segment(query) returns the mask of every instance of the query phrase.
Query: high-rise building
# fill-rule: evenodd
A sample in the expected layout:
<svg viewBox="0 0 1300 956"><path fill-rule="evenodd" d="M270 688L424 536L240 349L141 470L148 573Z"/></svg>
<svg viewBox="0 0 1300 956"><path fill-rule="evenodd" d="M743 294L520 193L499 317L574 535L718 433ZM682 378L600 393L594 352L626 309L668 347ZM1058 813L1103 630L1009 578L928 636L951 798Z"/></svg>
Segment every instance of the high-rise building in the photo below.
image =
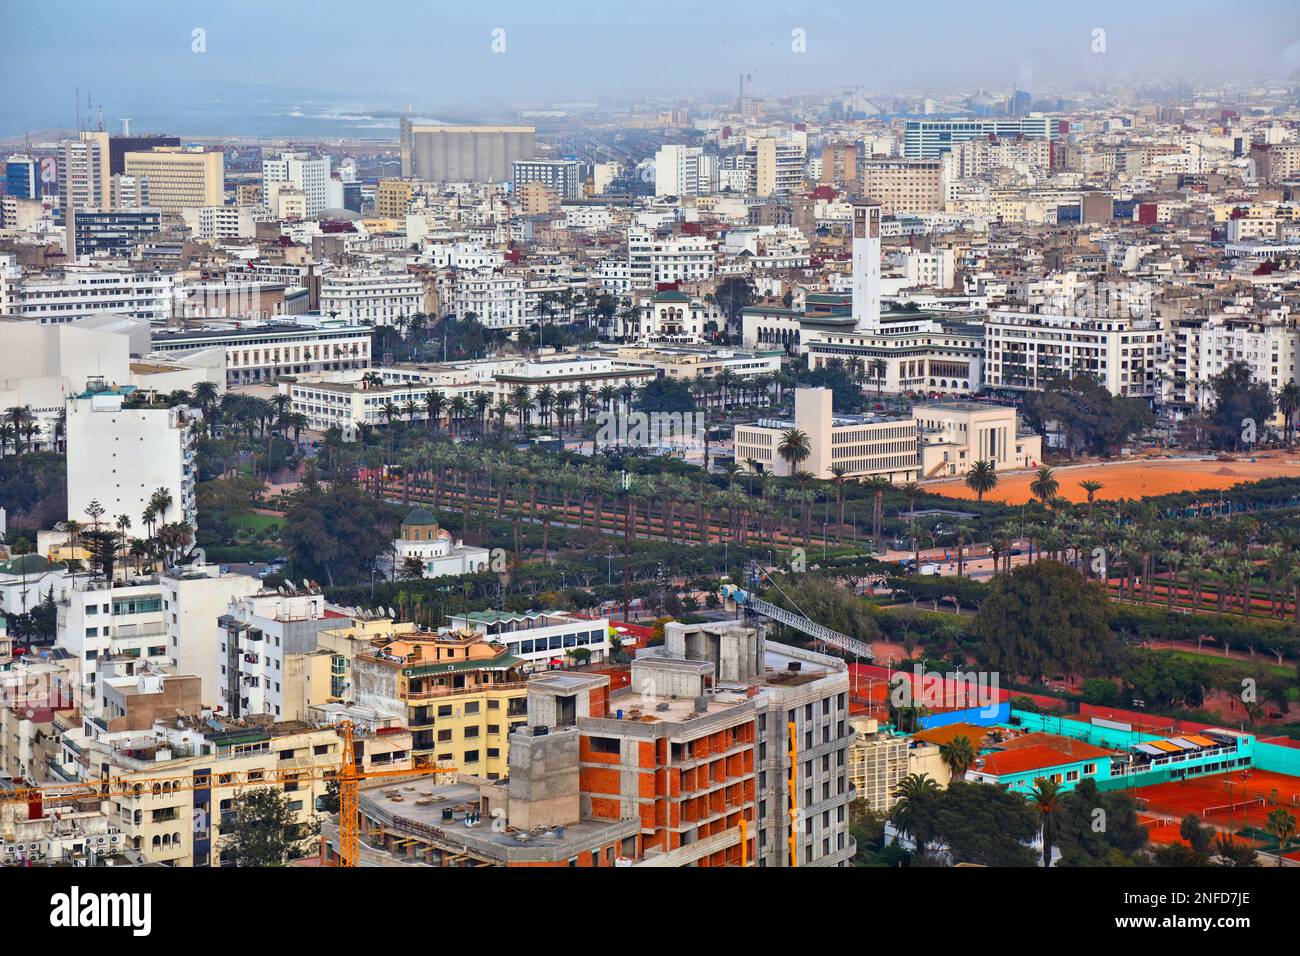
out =
<svg viewBox="0 0 1300 956"><path fill-rule="evenodd" d="M402 176L437 182L503 182L510 179L514 161L534 158L536 127L514 126L457 126L413 123L403 118L401 125Z"/></svg>
<svg viewBox="0 0 1300 956"><path fill-rule="evenodd" d="M379 182L376 189L375 214L381 218L404 219L407 214L413 193L413 185L410 181L398 179L384 179Z"/></svg>
<svg viewBox="0 0 1300 956"><path fill-rule="evenodd" d="M160 147L179 147L182 141L176 136L149 134L142 135L118 135L109 137L109 171L111 176L125 173L125 155L129 152L144 152Z"/></svg>
<svg viewBox="0 0 1300 956"><path fill-rule="evenodd" d="M677 144L666 144L659 149L655 157L655 196L669 196L688 197L708 194L714 191L717 174L717 160L715 156L706 155L702 147L693 147Z"/></svg>
<svg viewBox="0 0 1300 956"><path fill-rule="evenodd" d="M224 156L221 150L206 150L196 147L160 147L148 151L126 152L124 159L124 173L129 176L148 178L150 202L165 213L178 214L182 208L222 205L224 201Z"/></svg>
<svg viewBox="0 0 1300 956"><path fill-rule="evenodd" d="M38 175L36 162L32 157L24 155L14 155L9 157L6 163L5 180L5 195L23 199L36 199L39 194Z"/></svg>
<svg viewBox="0 0 1300 956"><path fill-rule="evenodd" d="M192 411L183 407L126 407L122 391L92 387L67 403L67 494L69 518L84 523L88 521L86 508L96 500L104 510L101 520L110 524L121 514L129 517L132 528L146 528L144 513L157 490L165 488L172 502L157 519L158 524L180 522L196 527L195 485L197 474Z"/></svg>
<svg viewBox="0 0 1300 956"><path fill-rule="evenodd" d="M821 168L819 180L822 184L840 187L856 187L859 176L857 164L859 160L859 149L856 144L832 143L823 147L821 154Z"/></svg>
<svg viewBox="0 0 1300 956"><path fill-rule="evenodd" d="M330 179L330 160L329 156L313 157L303 152L286 152L273 159L264 158L262 163L263 185L263 201L270 205L270 187L276 183L288 183L302 192L305 198L305 218L316 218L328 207L328 190Z"/></svg>
<svg viewBox="0 0 1300 956"><path fill-rule="evenodd" d="M58 171L60 206L65 210L71 207L82 209L107 207L111 201L111 191L109 165L108 133L83 130L76 140L66 140L58 156Z"/></svg>
<svg viewBox="0 0 1300 956"><path fill-rule="evenodd" d="M582 166L577 160L548 160L533 159L514 161L512 169L512 188L517 194L525 184L533 182L541 183L561 200L577 198L581 195L582 183Z"/></svg>
<svg viewBox="0 0 1300 956"><path fill-rule="evenodd" d="M802 188L804 181L805 148L801 142L788 141L774 137L760 137L754 143L754 194L759 197L796 192Z"/></svg>

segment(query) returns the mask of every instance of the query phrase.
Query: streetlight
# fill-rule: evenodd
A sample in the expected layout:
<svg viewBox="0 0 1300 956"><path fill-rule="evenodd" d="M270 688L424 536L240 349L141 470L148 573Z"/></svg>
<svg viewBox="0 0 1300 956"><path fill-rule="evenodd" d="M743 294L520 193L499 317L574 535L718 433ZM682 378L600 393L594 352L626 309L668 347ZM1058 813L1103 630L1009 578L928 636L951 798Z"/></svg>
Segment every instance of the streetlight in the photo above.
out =
<svg viewBox="0 0 1300 956"><path fill-rule="evenodd" d="M828 520L824 520L822 528L823 530L823 561L825 561L827 556L827 534Z"/></svg>
<svg viewBox="0 0 1300 956"><path fill-rule="evenodd" d="M612 587L612 559L613 555L612 546L607 549L607 587Z"/></svg>

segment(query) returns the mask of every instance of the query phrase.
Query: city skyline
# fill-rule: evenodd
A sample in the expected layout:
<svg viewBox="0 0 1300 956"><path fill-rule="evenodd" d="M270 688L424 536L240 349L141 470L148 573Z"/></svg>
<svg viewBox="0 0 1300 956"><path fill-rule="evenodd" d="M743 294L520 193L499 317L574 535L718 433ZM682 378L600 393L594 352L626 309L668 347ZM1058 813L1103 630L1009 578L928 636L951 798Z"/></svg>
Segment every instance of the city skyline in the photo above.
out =
<svg viewBox="0 0 1300 956"><path fill-rule="evenodd" d="M826 95L853 88L875 95L1024 88L1032 92L1156 84L1288 81L1300 66L1300 15L1288 3L1268 2L1227 33L1206 28L1218 12L1210 3L1147 6L1139 10L1109 2L1072 12L1019 3L993 14L944 0L924 8L853 9L852 5L820 4L796 9L770 2L696 8L675 2L621 12L584 2L566 5L559 15L514 2L467 10L401 2L380 8L399 29L356 33L356 9L331 0L312 5L313 16L303 20L298 2L265 8L241 0L218 6L179 2L160 9L133 0L90 6L58 1L12 10L4 48L11 102L0 121L0 136L11 138L50 128L94 128L102 107L105 128L117 130L126 116L140 129L170 129L185 135L396 137L397 114L406 110L455 121L508 115L524 105L684 100L699 102L733 96L739 73L751 74L758 96ZM41 29L47 17L62 6L75 13L57 32ZM579 57L587 67L580 72L562 68Z"/></svg>

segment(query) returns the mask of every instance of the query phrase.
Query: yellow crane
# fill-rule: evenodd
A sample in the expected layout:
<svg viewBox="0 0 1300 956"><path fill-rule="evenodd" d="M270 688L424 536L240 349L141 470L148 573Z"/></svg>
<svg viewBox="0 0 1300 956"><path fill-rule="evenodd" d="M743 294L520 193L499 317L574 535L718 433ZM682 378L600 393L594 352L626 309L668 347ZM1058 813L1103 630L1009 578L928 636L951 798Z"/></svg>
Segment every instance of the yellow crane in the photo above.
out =
<svg viewBox="0 0 1300 956"><path fill-rule="evenodd" d="M356 867L359 853L358 785L361 780L423 776L433 773L454 772L455 768L422 767L406 769L359 771L356 764L353 725L349 720L330 727L338 733L343 744L339 769L322 768L261 771L255 770L194 774L187 777L128 775L104 776L99 781L67 784L51 784L0 791L0 803L25 803L30 807L77 802L82 800L140 796L146 789L156 793L231 787L263 787L323 780L338 781L340 821L340 856L344 867Z"/></svg>

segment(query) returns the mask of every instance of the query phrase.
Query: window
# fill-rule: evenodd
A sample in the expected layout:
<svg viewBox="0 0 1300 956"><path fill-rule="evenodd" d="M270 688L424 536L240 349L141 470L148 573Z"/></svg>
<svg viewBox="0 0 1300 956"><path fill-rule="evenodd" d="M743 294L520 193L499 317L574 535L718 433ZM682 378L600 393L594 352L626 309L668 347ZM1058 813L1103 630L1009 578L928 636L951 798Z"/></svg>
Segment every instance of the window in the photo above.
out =
<svg viewBox="0 0 1300 956"><path fill-rule="evenodd" d="M465 752L464 755L463 762L467 764L475 763L479 762L479 750L470 750Z"/></svg>

